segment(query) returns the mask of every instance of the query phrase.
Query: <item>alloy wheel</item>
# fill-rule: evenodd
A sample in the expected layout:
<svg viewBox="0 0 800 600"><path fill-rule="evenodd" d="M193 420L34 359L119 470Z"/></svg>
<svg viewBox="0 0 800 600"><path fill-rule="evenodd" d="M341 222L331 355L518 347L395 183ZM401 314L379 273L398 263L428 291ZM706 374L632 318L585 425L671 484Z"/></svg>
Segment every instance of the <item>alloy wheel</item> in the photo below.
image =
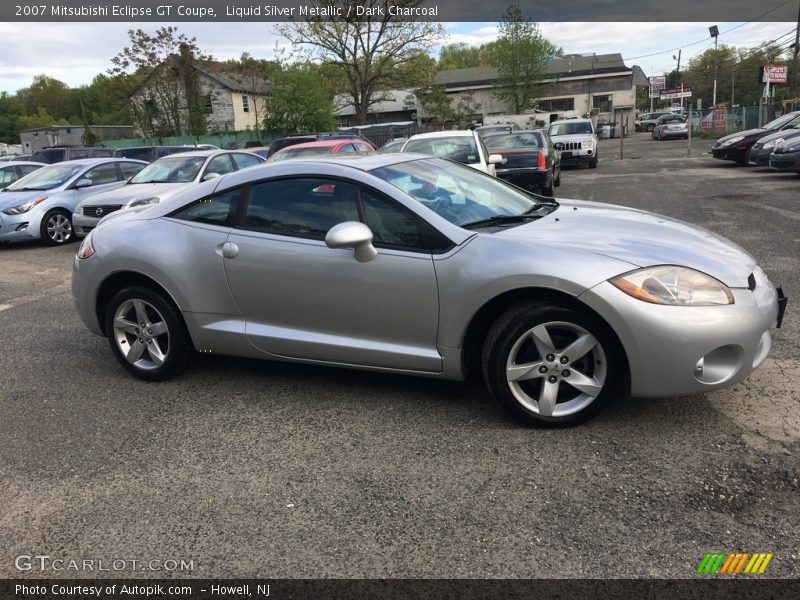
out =
<svg viewBox="0 0 800 600"><path fill-rule="evenodd" d="M120 304L114 315L113 326L113 335L119 350L128 363L137 368L148 371L160 368L167 360L170 350L170 335L169 328L162 314L150 303L140 299L129 299Z"/></svg>

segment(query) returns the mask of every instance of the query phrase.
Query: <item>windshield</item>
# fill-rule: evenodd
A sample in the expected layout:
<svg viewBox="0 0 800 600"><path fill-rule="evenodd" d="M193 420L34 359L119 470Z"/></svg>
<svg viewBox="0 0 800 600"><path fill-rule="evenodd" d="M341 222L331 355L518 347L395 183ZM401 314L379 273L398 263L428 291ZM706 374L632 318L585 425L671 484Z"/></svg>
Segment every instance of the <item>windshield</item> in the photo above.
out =
<svg viewBox="0 0 800 600"><path fill-rule="evenodd" d="M481 162L474 136L469 136L426 138L411 140L407 143L403 150L405 152L413 152L432 155L433 156L447 158L465 164L472 164Z"/></svg>
<svg viewBox="0 0 800 600"><path fill-rule="evenodd" d="M40 190L50 190L61 186L71 179L71 178L86 168L83 166L71 165L67 163L61 163L42 168L28 175L21 178L5 189L9 191Z"/></svg>
<svg viewBox="0 0 800 600"><path fill-rule="evenodd" d="M504 135L495 135L484 137L484 142L489 150L497 150L517 148L527 148L534 149L543 147L541 134L530 132L524 133L516 133Z"/></svg>
<svg viewBox="0 0 800 600"><path fill-rule="evenodd" d="M201 156L186 157L176 156L162 158L144 168L129 181L133 184L146 183L182 183L191 182L195 180L207 157Z"/></svg>
<svg viewBox="0 0 800 600"><path fill-rule="evenodd" d="M539 204L529 195L473 168L460 165L450 161L431 158L400 163L372 170L373 175L395 186L452 223L461 226L499 216L517 216L528 212Z"/></svg>
<svg viewBox="0 0 800 600"><path fill-rule="evenodd" d="M770 129L777 129L788 123L796 121L800 122L800 115L794 113L790 113L779 117L768 123L763 126L763 128Z"/></svg>
<svg viewBox="0 0 800 600"><path fill-rule="evenodd" d="M590 123L585 121L576 121L574 122L569 122L555 123L550 126L548 132L550 136L583 134L593 134L592 128Z"/></svg>
<svg viewBox="0 0 800 600"><path fill-rule="evenodd" d="M324 147L288 148L275 154L270 158L269 162L275 162L294 158L327 155L331 153L332 147L328 146Z"/></svg>

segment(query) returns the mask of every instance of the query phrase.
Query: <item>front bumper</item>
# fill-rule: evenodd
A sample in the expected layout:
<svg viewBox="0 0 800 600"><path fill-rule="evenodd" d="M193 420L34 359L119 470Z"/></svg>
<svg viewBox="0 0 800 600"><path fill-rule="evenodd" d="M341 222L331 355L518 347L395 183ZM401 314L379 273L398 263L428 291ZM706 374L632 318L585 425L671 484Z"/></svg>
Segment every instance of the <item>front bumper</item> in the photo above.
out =
<svg viewBox="0 0 800 600"><path fill-rule="evenodd" d="M744 379L764 361L771 347L771 331L782 319L786 304L781 288L774 288L759 268L756 289L733 289L735 304L723 306L689 307L654 305L634 299L607 282L602 283L581 295L581 299L605 319L618 336L628 358L632 395L640 397L668 397L692 395L730 386Z"/></svg>
<svg viewBox="0 0 800 600"><path fill-rule="evenodd" d="M769 166L769 161L773 150L773 146L767 149L753 147L749 153L748 164L761 167Z"/></svg>
<svg viewBox="0 0 800 600"><path fill-rule="evenodd" d="M781 153L771 153L769 161L769 167L776 170L794 170L800 172L800 151L795 152Z"/></svg>
<svg viewBox="0 0 800 600"><path fill-rule="evenodd" d="M86 216L78 212L72 214L73 230L78 237L83 237L96 227L100 220L100 218Z"/></svg>
<svg viewBox="0 0 800 600"><path fill-rule="evenodd" d="M728 146L717 148L712 147L711 151L714 158L724 160L728 160L740 162L744 161L748 147L749 146L731 145L733 146Z"/></svg>
<svg viewBox="0 0 800 600"><path fill-rule="evenodd" d="M576 150L565 150L561 151L561 165L590 164L594 164L598 161L596 149L580 149Z"/></svg>
<svg viewBox="0 0 800 600"><path fill-rule="evenodd" d="M40 234L41 216L38 211L33 210L26 213L15 215L10 215L0 212L0 241L4 242L17 241L28 241L40 239Z"/></svg>
<svg viewBox="0 0 800 600"><path fill-rule="evenodd" d="M97 335L104 336L103 330L96 311L96 305L101 279L98 274L103 266L101 258L97 254L86 259L80 259L76 256L74 260L71 285L72 296L79 316L88 329Z"/></svg>

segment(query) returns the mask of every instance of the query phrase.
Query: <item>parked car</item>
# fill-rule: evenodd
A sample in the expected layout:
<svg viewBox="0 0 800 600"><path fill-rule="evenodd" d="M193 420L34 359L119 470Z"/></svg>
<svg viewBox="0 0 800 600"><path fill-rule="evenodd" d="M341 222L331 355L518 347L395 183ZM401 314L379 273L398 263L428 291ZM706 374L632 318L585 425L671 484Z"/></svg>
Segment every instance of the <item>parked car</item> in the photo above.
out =
<svg viewBox="0 0 800 600"><path fill-rule="evenodd" d="M519 130L521 129L519 125L515 123L507 123L503 124L498 124L484 125L476 127L475 130L480 136L485 138L488 135L500 133L508 133Z"/></svg>
<svg viewBox="0 0 800 600"><path fill-rule="evenodd" d="M554 194L554 187L559 187L561 176L560 155L546 131L542 130L528 131L524 129L508 133L485 135L483 139L489 152L503 156L502 162L496 166L496 176L519 187L540 193L551 198Z"/></svg>
<svg viewBox="0 0 800 600"><path fill-rule="evenodd" d="M370 143L357 139L331 139L298 144L287 147L273 154L269 157L268 162L276 162L289 159L300 158L306 158L314 156L321 156L333 154L366 154L375 152L375 148Z"/></svg>
<svg viewBox="0 0 800 600"><path fill-rule="evenodd" d="M268 155L269 151L269 146L256 146L247 148L247 152L253 153L266 159Z"/></svg>
<svg viewBox="0 0 800 600"><path fill-rule="evenodd" d="M689 135L689 125L686 118L678 114L665 115L656 120L655 126L652 132L652 139L657 140L662 140L672 138L679 138L688 139Z"/></svg>
<svg viewBox="0 0 800 600"><path fill-rule="evenodd" d="M378 151L382 153L391 152L400 152L408 137L402 137L400 138L396 138L388 142L381 147Z"/></svg>
<svg viewBox="0 0 800 600"><path fill-rule="evenodd" d="M777 118L760 128L747 130L728 135L717 140L712 147L712 154L715 159L734 161L741 165L746 165L748 160L748 153L753 145L760 139L772 133L793 127L800 122L800 111L794 111Z"/></svg>
<svg viewBox="0 0 800 600"><path fill-rule="evenodd" d="M790 141L793 137L800 136L800 121L789 128L764 136L754 143L747 155L748 164L754 166L760 166L764 167L769 165L771 155L781 143Z"/></svg>
<svg viewBox="0 0 800 600"><path fill-rule="evenodd" d="M582 164L587 165L591 168L596 168L598 163L598 138L593 124L590 119L569 119L553 121L548 128L548 134L555 144L556 149L561 152L561 165Z"/></svg>
<svg viewBox="0 0 800 600"><path fill-rule="evenodd" d="M349 132L321 132L312 134L299 134L276 139L270 144L268 153L265 158L269 158L271 155L288 146L328 139L358 139L364 141L368 141L358 134Z"/></svg>
<svg viewBox="0 0 800 600"><path fill-rule="evenodd" d="M41 163L26 161L5 161L0 164L0 190L7 187L19 179L46 165Z"/></svg>
<svg viewBox="0 0 800 600"><path fill-rule="evenodd" d="M139 146L135 147L122 148L114 150L113 156L125 158L129 158L151 162L168 155L195 150L196 148L192 146Z"/></svg>
<svg viewBox="0 0 800 600"><path fill-rule="evenodd" d="M38 162L50 164L61 162L90 158L111 157L114 151L110 148L98 147L74 146L59 146L57 147L49 147L34 151L31 155L30 160L34 162Z"/></svg>
<svg viewBox="0 0 800 600"><path fill-rule="evenodd" d="M777 145L770 157L769 166L772 169L784 171L794 171L800 175L800 136L794 136Z"/></svg>
<svg viewBox="0 0 800 600"><path fill-rule="evenodd" d="M184 367L195 349L217 354L327 365L459 380L478 370L498 403L513 416L532 424L565 425L589 418L628 387L636 398L700 394L741 382L764 361L771 347L771 328L780 325L786 301L752 257L739 246L707 230L655 214L597 202L544 200L454 161L424 156L377 153L362 157L285 161L245 170L188 188L155 206L112 214L82 242L73 265L72 290L80 317L93 333L107 338L113 356L133 376L150 381L172 378Z"/></svg>
<svg viewBox="0 0 800 600"><path fill-rule="evenodd" d="M647 113L639 116L634 123L635 131L641 131L652 132L656 125L656 121L663 116L675 114L671 111L663 111L657 112Z"/></svg>
<svg viewBox="0 0 800 600"><path fill-rule="evenodd" d="M0 162L17 161L30 161L30 154L7 154L9 155L0 156Z"/></svg>
<svg viewBox="0 0 800 600"><path fill-rule="evenodd" d="M502 155L491 155L477 132L469 130L453 131L434 132L412 135L402 147L401 152L411 152L446 158L464 164L488 174L494 176L496 172L496 165L502 161Z"/></svg>
<svg viewBox="0 0 800 600"><path fill-rule="evenodd" d="M209 150L194 150L166 156L150 164L135 175L121 188L86 199L75 206L72 216L75 232L78 237L83 237L96 226L102 218L120 209L155 204L187 187L208 179L213 179L240 169L264 164L264 158L245 151Z"/></svg>
<svg viewBox="0 0 800 600"><path fill-rule="evenodd" d="M126 180L146 166L146 162L108 157L68 161L45 166L23 177L0 192L0 241L13 241L40 240L47 245L58 245L70 242L74 237L72 218L75 207L83 200L109 190L123 186Z"/></svg>

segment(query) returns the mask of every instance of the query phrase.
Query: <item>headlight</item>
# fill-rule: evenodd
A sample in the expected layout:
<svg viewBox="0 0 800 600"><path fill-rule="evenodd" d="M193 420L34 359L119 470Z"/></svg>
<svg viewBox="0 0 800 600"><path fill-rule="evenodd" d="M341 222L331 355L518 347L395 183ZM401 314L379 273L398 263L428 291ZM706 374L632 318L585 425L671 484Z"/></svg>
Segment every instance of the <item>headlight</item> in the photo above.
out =
<svg viewBox="0 0 800 600"><path fill-rule="evenodd" d="M48 196L41 196L32 200L14 207L2 211L6 214L11 215L16 215L25 213L29 211L36 206L48 198Z"/></svg>
<svg viewBox="0 0 800 600"><path fill-rule="evenodd" d="M92 232L90 232L82 241L77 253L77 259L85 259L91 257L95 252L92 242Z"/></svg>
<svg viewBox="0 0 800 600"><path fill-rule="evenodd" d="M736 143L744 139L746 137L744 136L736 136L726 141L725 141L720 144L721 147L728 146Z"/></svg>
<svg viewBox="0 0 800 600"><path fill-rule="evenodd" d="M594 139L590 139L582 142L583 146L590 147L594 146L595 142Z"/></svg>
<svg viewBox="0 0 800 600"><path fill-rule="evenodd" d="M780 144L785 140L782 138L777 138L779 139L769 141L764 144L762 148L767 149L775 146Z"/></svg>
<svg viewBox="0 0 800 600"><path fill-rule="evenodd" d="M156 204L160 202L160 197L150 197L152 198L141 199L133 201L129 206L129 208L148 205L152 204Z"/></svg>
<svg viewBox="0 0 800 600"><path fill-rule="evenodd" d="M630 296L649 303L679 306L702 306L734 304L733 294L727 286L718 280L703 273L689 268L671 265L663 265L636 270L608 280L616 287Z"/></svg>

